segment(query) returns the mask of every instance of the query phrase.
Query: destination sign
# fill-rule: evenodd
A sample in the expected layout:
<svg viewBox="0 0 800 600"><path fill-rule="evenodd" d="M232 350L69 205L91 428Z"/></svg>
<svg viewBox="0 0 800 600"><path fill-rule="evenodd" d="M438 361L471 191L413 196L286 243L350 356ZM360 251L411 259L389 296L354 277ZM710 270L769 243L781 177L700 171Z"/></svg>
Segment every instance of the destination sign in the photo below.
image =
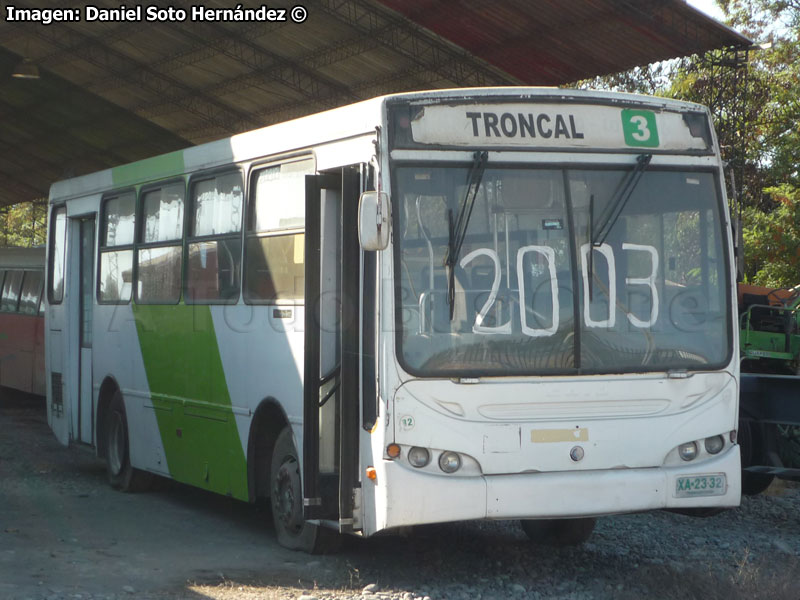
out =
<svg viewBox="0 0 800 600"><path fill-rule="evenodd" d="M599 149L644 148L679 151L708 150L708 144L699 131L692 131L680 112L623 108L608 106L565 104L514 103L508 104L434 105L424 107L410 123L413 140L418 143L451 146L527 147L547 149Z"/></svg>

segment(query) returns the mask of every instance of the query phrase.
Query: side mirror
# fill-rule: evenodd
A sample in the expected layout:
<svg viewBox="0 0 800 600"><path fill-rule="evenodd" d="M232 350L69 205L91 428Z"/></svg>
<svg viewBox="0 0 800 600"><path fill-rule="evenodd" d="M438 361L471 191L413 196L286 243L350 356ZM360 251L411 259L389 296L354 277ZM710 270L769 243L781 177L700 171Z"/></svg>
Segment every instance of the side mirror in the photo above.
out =
<svg viewBox="0 0 800 600"><path fill-rule="evenodd" d="M390 200L387 192L367 191L361 194L359 201L359 220L358 224L359 240L362 249L366 251L374 251L383 250L388 246L390 227L389 223L390 209Z"/></svg>

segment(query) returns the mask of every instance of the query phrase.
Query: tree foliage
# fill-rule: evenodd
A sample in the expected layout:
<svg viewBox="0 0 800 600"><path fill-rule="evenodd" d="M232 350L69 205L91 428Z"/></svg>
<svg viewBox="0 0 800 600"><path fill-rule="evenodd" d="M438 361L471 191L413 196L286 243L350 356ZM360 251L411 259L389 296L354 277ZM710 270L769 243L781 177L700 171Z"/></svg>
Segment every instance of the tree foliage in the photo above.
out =
<svg viewBox="0 0 800 600"><path fill-rule="evenodd" d="M790 184L786 184L765 190L776 201L776 207L768 212L753 206L746 206L743 211L744 229L744 238L747 279L760 285L772 287L790 287L800 283L800 189Z"/></svg>
<svg viewBox="0 0 800 600"><path fill-rule="evenodd" d="M7 246L27 247L44 245L46 238L46 228L47 206L45 201L39 202L26 202L0 209L0 245Z"/></svg>
<svg viewBox="0 0 800 600"><path fill-rule="evenodd" d="M744 199L747 204L744 209L745 277L749 282L774 287L790 287L800 283L800 122L800 0L717 0L729 18L729 23L762 43L763 49L753 53L750 68L753 85L754 112L748 115L748 171L752 173L751 194Z"/></svg>
<svg viewBox="0 0 800 600"><path fill-rule="evenodd" d="M800 285L800 209L800 7L800 0L716 0L727 16L727 23L754 41L757 45L748 52L747 70L732 68L730 60L736 54L723 50L685 59L662 62L614 75L578 82L578 86L661 95L711 105L723 158L730 161L740 179L737 183L742 192L745 247L745 277L748 282L778 287Z"/></svg>

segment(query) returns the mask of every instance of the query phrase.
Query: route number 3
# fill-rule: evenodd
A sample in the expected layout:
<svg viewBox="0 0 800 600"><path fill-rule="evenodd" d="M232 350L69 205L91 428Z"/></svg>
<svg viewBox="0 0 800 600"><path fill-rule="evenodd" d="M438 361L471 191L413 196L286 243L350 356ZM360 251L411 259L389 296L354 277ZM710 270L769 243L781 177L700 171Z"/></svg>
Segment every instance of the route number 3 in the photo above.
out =
<svg viewBox="0 0 800 600"><path fill-rule="evenodd" d="M655 113L651 111L626 109L621 111L621 116L624 136L626 145L636 147L659 147L659 138Z"/></svg>
<svg viewBox="0 0 800 600"><path fill-rule="evenodd" d="M631 122L636 126L637 130L631 134L634 139L641 142L645 142L650 139L651 133L648 127L647 119L641 115L636 115L631 118Z"/></svg>

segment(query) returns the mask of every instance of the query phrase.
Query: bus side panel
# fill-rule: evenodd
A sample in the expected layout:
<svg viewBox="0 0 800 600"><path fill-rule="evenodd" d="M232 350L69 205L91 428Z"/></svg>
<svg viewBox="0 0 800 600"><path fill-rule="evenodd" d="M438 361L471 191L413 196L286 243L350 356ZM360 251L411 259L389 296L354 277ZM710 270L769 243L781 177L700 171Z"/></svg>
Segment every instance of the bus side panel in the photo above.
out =
<svg viewBox="0 0 800 600"><path fill-rule="evenodd" d="M47 306L45 322L45 346L47 405L48 424L61 444L68 445L70 440L70 405L68 401L66 384L69 374L66 368L65 351L64 347L67 337L66 333L65 302Z"/></svg>
<svg viewBox="0 0 800 600"><path fill-rule="evenodd" d="M34 366L34 350L37 318L16 313L10 314L3 314L0 318L0 363L0 385L30 393L32 389L32 374Z"/></svg>
<svg viewBox="0 0 800 600"><path fill-rule="evenodd" d="M244 500L248 499L246 458L234 416L211 313L211 307L204 305L135 305L133 309L138 337L150 392L150 401L155 412L170 474L176 480Z"/></svg>
<svg viewBox="0 0 800 600"><path fill-rule="evenodd" d="M70 438L69 419L70 406L66 399L65 371L63 346L65 337L64 332L59 329L53 329L55 318L49 320L51 329L46 332L46 368L48 375L46 380L47 394L47 408L48 424L61 444L68 445ZM51 312L59 312L59 307L50 307Z"/></svg>
<svg viewBox="0 0 800 600"><path fill-rule="evenodd" d="M137 333L131 304L121 305L96 305L94 313L95 329L93 360L94 392L99 389L106 377L112 377L121 390L124 398L129 431L129 440L132 465L137 468L149 470L165 475L170 475L156 417L152 405L142 356L137 340Z"/></svg>
<svg viewBox="0 0 800 600"><path fill-rule="evenodd" d="M305 318L304 306L300 304L289 304L258 306L240 304L236 306L215 306L211 311L227 383L234 408L242 408L246 410L236 412L236 420L243 450L246 454L251 419L247 413L253 411L263 399L270 397L280 402L294 431L298 446L298 451L302 453L303 373L304 322Z"/></svg>

